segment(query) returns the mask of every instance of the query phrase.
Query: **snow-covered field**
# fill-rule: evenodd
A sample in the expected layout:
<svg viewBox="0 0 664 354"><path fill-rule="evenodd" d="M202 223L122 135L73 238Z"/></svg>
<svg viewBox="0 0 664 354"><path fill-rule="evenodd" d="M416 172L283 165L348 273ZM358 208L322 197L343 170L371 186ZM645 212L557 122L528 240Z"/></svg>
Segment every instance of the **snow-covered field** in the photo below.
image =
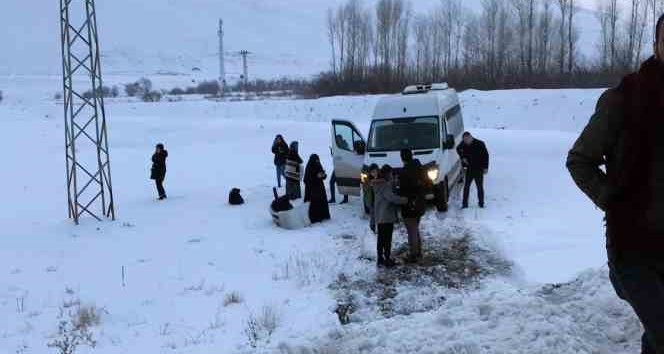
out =
<svg viewBox="0 0 664 354"><path fill-rule="evenodd" d="M458 198L447 215L428 214L423 223L428 264L420 268L401 267L393 271L377 271L370 258L375 242L355 198L350 205L332 207L332 221L296 232L276 229L267 212L275 175L269 148L275 133L300 142L302 156L318 153L329 170L329 119L350 118L365 127L377 96L338 97L318 100L217 103L205 101L148 104L109 101L107 108L118 221L98 223L86 218L78 227L66 219L62 107L51 100L50 87L31 95L46 79L24 78L23 83L4 87L6 99L0 106L1 195L5 202L0 217L0 353L48 353L61 316L84 305L100 308L101 320L94 330L96 349L80 347L77 353L438 353L453 354L506 353L634 353L639 346L640 328L630 310L614 294L606 274L601 213L577 190L563 166L567 150L591 114L600 90L465 92L461 95L467 127L486 142L493 159L487 181L488 209L460 211ZM148 161L156 142L164 142L169 150L166 203L155 202ZM225 204L231 187L241 188L247 204L235 208ZM351 308L350 323L342 326L335 311L339 304ZM394 245L398 255L405 241L404 231L398 228ZM234 292L241 298L239 303L225 303ZM5 76L0 83L18 82Z"/></svg>

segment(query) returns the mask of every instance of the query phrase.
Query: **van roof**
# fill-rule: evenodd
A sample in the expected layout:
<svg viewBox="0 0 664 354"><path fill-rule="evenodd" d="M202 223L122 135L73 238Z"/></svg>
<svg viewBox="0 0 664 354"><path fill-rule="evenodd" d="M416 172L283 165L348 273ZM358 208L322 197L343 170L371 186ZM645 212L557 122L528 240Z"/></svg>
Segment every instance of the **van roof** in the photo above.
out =
<svg viewBox="0 0 664 354"><path fill-rule="evenodd" d="M374 110L373 119L390 119L412 117L435 116L440 115L442 109L450 108L458 104L458 97L456 91L451 88L446 90L434 90L422 93L401 95L401 94L387 96L379 100Z"/></svg>

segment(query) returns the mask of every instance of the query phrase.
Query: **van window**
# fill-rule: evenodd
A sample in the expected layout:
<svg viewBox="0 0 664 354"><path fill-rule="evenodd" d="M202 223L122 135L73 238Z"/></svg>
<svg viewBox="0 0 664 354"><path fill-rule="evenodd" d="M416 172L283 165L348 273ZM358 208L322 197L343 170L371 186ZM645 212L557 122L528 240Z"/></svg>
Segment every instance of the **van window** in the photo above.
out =
<svg viewBox="0 0 664 354"><path fill-rule="evenodd" d="M334 124L335 134L335 142L337 147L344 150L349 151L353 151L353 148L357 142L359 142L362 140L358 133L354 131L354 130L351 126L343 124Z"/></svg>
<svg viewBox="0 0 664 354"><path fill-rule="evenodd" d="M382 120L376 120L372 122L369 139L369 151L398 151L402 149L432 149L440 147L440 130L438 117L433 116L431 117L401 118Z"/></svg>
<svg viewBox="0 0 664 354"><path fill-rule="evenodd" d="M446 112L446 117L448 133L452 135L457 136L463 133L464 129L463 118L460 105L457 105Z"/></svg>

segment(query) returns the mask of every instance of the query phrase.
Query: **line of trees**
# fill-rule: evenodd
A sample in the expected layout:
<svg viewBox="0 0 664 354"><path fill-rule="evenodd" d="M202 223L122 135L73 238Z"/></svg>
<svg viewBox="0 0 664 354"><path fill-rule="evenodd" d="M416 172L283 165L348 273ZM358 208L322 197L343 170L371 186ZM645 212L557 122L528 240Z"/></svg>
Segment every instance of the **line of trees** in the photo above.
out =
<svg viewBox="0 0 664 354"><path fill-rule="evenodd" d="M581 30L578 21L578 0L482 0L479 13L463 7L463 0L443 0L433 9L424 14L414 13L411 0L379 0L373 8L365 7L362 0L349 0L327 12L327 32L331 53L330 71L320 74L314 83L314 90L323 95L353 93L396 92L408 83L446 81L459 88L489 89L527 87L602 87L614 84L622 75L637 68L643 57L654 22L664 8L664 0L597 0L596 15L601 27L596 50L581 50L578 46ZM596 57L584 56L590 52L599 53Z"/></svg>

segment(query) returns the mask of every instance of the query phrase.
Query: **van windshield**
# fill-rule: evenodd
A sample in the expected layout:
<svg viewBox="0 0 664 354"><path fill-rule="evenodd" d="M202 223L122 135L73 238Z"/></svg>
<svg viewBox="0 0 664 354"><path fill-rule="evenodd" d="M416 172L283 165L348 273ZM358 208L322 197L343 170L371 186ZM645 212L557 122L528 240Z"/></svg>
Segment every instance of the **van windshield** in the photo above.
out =
<svg viewBox="0 0 664 354"><path fill-rule="evenodd" d="M433 116L429 117L403 118L380 120L373 121L371 126L369 138L369 151L395 151L403 149L432 149L440 147L440 134L439 121L438 117Z"/></svg>

